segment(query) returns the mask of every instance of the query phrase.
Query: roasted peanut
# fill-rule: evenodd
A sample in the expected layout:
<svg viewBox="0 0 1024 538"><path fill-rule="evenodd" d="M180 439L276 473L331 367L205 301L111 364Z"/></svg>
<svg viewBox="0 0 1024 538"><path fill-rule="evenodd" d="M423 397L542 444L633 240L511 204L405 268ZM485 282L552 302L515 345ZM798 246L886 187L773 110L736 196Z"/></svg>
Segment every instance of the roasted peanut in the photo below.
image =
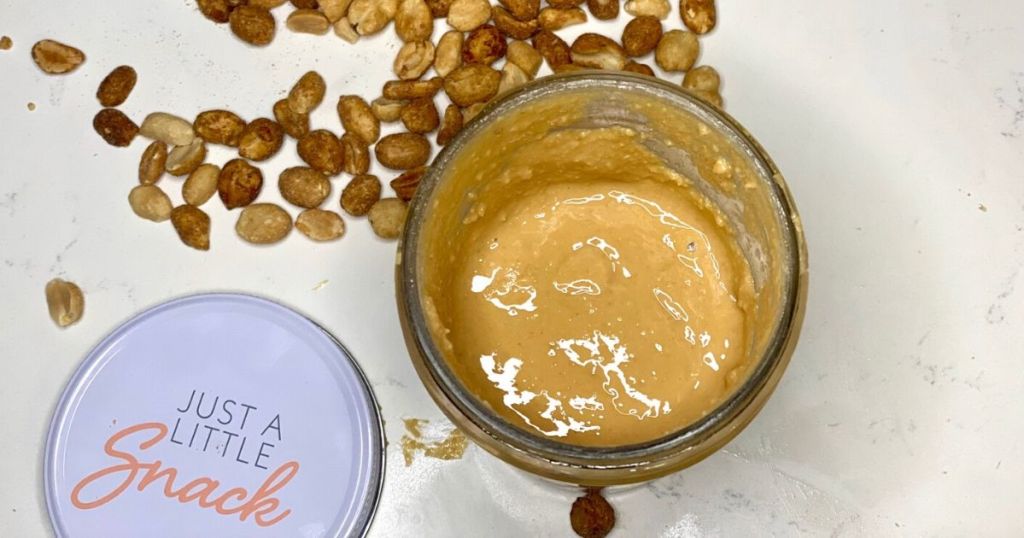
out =
<svg viewBox="0 0 1024 538"><path fill-rule="evenodd" d="M451 104L446 108L442 122L437 135L437 145L444 146L463 128L463 118L462 113L457 105Z"/></svg>
<svg viewBox="0 0 1024 538"><path fill-rule="evenodd" d="M371 102L371 109L380 122L390 122L399 121L402 109L405 105L405 101L390 99L384 97L380 97Z"/></svg>
<svg viewBox="0 0 1024 538"><path fill-rule="evenodd" d="M276 31L276 22L269 10L248 5L243 5L232 10L229 17L230 27L233 33L242 40L255 46L264 46L269 44L274 38Z"/></svg>
<svg viewBox="0 0 1024 538"><path fill-rule="evenodd" d="M285 170L280 174L278 185L280 193L285 200L299 207L306 208L312 208L319 207L330 194L331 190L331 184L327 177L318 171L307 167L293 167Z"/></svg>
<svg viewBox="0 0 1024 538"><path fill-rule="evenodd" d="M339 139L331 132L324 130L313 130L298 141L297 150L301 159L311 167L327 175L332 176L340 174L343 168L344 160L344 154Z"/></svg>
<svg viewBox="0 0 1024 538"><path fill-rule="evenodd" d="M174 208L171 213L171 222L181 241L189 247L199 250L210 250L210 230L211 224L209 216L199 208L186 204Z"/></svg>
<svg viewBox="0 0 1024 538"><path fill-rule="evenodd" d="M147 138L160 141L173 146L191 145L195 138L195 132L191 123L177 116L160 112L155 112L148 115L139 128L139 134Z"/></svg>
<svg viewBox="0 0 1024 538"><path fill-rule="evenodd" d="M696 61L700 51L700 46L696 35L690 32L681 30L672 30L663 34L655 51L655 61L664 71L675 72L686 71L692 67Z"/></svg>
<svg viewBox="0 0 1024 538"><path fill-rule="evenodd" d="M662 22L656 17L647 15L634 18L625 26L622 36L622 44L626 54L632 57L643 56L655 50L662 36Z"/></svg>
<svg viewBox="0 0 1024 538"><path fill-rule="evenodd" d="M421 180L427 168L422 166L407 171L403 173L389 183L398 198L407 202L412 199Z"/></svg>
<svg viewBox="0 0 1024 538"><path fill-rule="evenodd" d="M721 95L716 91L694 89L688 91L718 108L722 108L723 102Z"/></svg>
<svg viewBox="0 0 1024 538"><path fill-rule="evenodd" d="M541 10L538 20L540 27L549 31L556 31L573 25L586 23L587 19L586 13L580 8L573 8L561 9L548 7Z"/></svg>
<svg viewBox="0 0 1024 538"><path fill-rule="evenodd" d="M623 68L624 71L655 77L656 75L652 68L646 64L640 63L633 61L629 61Z"/></svg>
<svg viewBox="0 0 1024 538"><path fill-rule="evenodd" d="M499 6L493 6L492 11L492 18L497 28L504 34L516 39L527 39L533 36L539 30L539 24L536 18L524 21L518 19L506 9Z"/></svg>
<svg viewBox="0 0 1024 538"><path fill-rule="evenodd" d="M344 19L352 0L320 0L319 3L318 8L327 18L332 24L340 20Z"/></svg>
<svg viewBox="0 0 1024 538"><path fill-rule="evenodd" d="M371 144L377 141L380 135L380 124L369 105L361 97L354 95L348 95L339 97L337 109L341 122L345 130L356 134L363 138L367 143Z"/></svg>
<svg viewBox="0 0 1024 538"><path fill-rule="evenodd" d="M599 488L589 488L585 495L578 498L573 502L570 513L570 523L573 530L579 537L594 538L602 538L608 535L614 528L616 519L614 508L602 496Z"/></svg>
<svg viewBox="0 0 1024 538"><path fill-rule="evenodd" d="M491 8L488 0L454 0L451 5L446 19L449 25L457 30L467 32L472 30L487 22L491 15Z"/></svg>
<svg viewBox="0 0 1024 538"><path fill-rule="evenodd" d="M320 74L315 71L309 71L302 76L291 89L287 98L288 104L292 111L300 115L307 115L320 105L324 98L326 91L326 83Z"/></svg>
<svg viewBox="0 0 1024 538"><path fill-rule="evenodd" d="M275 204L269 203L258 203L247 206L243 209L236 223L235 229L238 236L249 243L262 245L276 243L284 239L290 233L293 224L290 216L287 211Z"/></svg>
<svg viewBox="0 0 1024 538"><path fill-rule="evenodd" d="M547 30L542 30L534 36L532 43L534 47L541 55L552 70L556 70L561 67L571 63L571 51L569 45L563 40L552 32Z"/></svg>
<svg viewBox="0 0 1024 538"><path fill-rule="evenodd" d="M327 17L321 12L315 9L297 9L287 16L286 23L287 28L293 32L317 35L325 35L331 28L331 23Z"/></svg>
<svg viewBox="0 0 1024 538"><path fill-rule="evenodd" d="M622 47L612 39L596 33L584 33L575 40L571 48L571 55L573 63L583 67L612 70L622 70L627 60L626 54Z"/></svg>
<svg viewBox="0 0 1024 538"><path fill-rule="evenodd" d="M598 20L613 20L619 16L620 0L587 0L587 6L591 14Z"/></svg>
<svg viewBox="0 0 1024 538"><path fill-rule="evenodd" d="M201 139L197 138L189 145L175 147L169 152L165 165L165 170L173 176L184 176L190 174L202 164L206 156L206 149L205 142Z"/></svg>
<svg viewBox="0 0 1024 538"><path fill-rule="evenodd" d="M333 24L333 30L336 35L351 44L355 44L359 40L360 36L347 18L343 17Z"/></svg>
<svg viewBox="0 0 1024 538"><path fill-rule="evenodd" d="M433 131L438 127L440 120L438 112L432 98L420 98L408 102L402 109L400 115L402 121L407 130L414 133L426 134Z"/></svg>
<svg viewBox="0 0 1024 538"><path fill-rule="evenodd" d="M623 7L625 11L634 17L644 15L654 16L662 20L668 17L671 7L668 0L628 0Z"/></svg>
<svg viewBox="0 0 1024 538"><path fill-rule="evenodd" d="M318 0L290 0L290 2L295 8L300 9L318 9L319 5ZM249 0L232 0L240 3L244 3Z"/></svg>
<svg viewBox="0 0 1024 538"><path fill-rule="evenodd" d="M85 54L79 49L54 40L44 39L34 44L31 50L32 57L37 66L44 72L48 74L64 74L72 72L85 61Z"/></svg>
<svg viewBox="0 0 1024 538"><path fill-rule="evenodd" d="M487 103L476 103L462 109L462 116L465 123L469 123L482 112Z"/></svg>
<svg viewBox="0 0 1024 538"><path fill-rule="evenodd" d="M139 132L139 127L121 111L113 108L106 108L98 112L94 118L93 123L94 128L99 135L110 145L118 147L125 147L131 144L135 137Z"/></svg>
<svg viewBox="0 0 1024 538"><path fill-rule="evenodd" d="M540 0L498 0L501 4L512 16L521 21L529 21L538 17L540 10Z"/></svg>
<svg viewBox="0 0 1024 538"><path fill-rule="evenodd" d="M354 175L364 174L368 171L370 164L370 159L369 146L360 136L353 133L345 133L340 139L344 157L343 171L349 174Z"/></svg>
<svg viewBox="0 0 1024 538"><path fill-rule="evenodd" d="M461 66L448 75L444 80L444 88L446 93L455 104L464 107L475 103L489 101L497 92L501 77L499 72L485 65L471 64Z"/></svg>
<svg viewBox="0 0 1024 538"><path fill-rule="evenodd" d="M529 76L520 68L515 64L511 62L507 62L503 67L498 93L503 94L524 84L530 80Z"/></svg>
<svg viewBox="0 0 1024 538"><path fill-rule="evenodd" d="M84 295L79 287L75 283L56 278L51 280L46 284L45 293L49 314L51 318L61 329L78 322L82 317L84 310Z"/></svg>
<svg viewBox="0 0 1024 538"><path fill-rule="evenodd" d="M341 206L345 211L354 216L361 216L366 215L374 204L380 199L382 187L380 181L375 175L359 175L354 177L343 190L341 198Z"/></svg>
<svg viewBox="0 0 1024 538"><path fill-rule="evenodd" d="M182 196L186 203L198 207L203 205L217 192L218 186L218 178L221 172L220 167L213 164L202 164L188 176L182 187Z"/></svg>
<svg viewBox="0 0 1024 538"><path fill-rule="evenodd" d="M424 165L429 158L431 147L429 142L423 135L412 133L396 133L384 137L375 145L375 154L378 162L388 168L395 170L406 170Z"/></svg>
<svg viewBox="0 0 1024 538"><path fill-rule="evenodd" d="M443 85L443 79L436 77L428 80L406 81L389 81L385 83L382 93L383 97L392 100L407 100L422 97L427 97L436 95Z"/></svg>
<svg viewBox="0 0 1024 538"><path fill-rule="evenodd" d="M547 4L551 7L559 9L566 9L581 6L584 2L584 0L547 0Z"/></svg>
<svg viewBox="0 0 1024 538"><path fill-rule="evenodd" d="M433 19L430 9L425 0L401 0L395 16L395 31L404 42L412 42L427 41L431 38L433 30Z"/></svg>
<svg viewBox="0 0 1024 538"><path fill-rule="evenodd" d="M680 0L680 10L683 21L686 27L697 34L703 35L711 31L716 26L717 13L714 0Z"/></svg>
<svg viewBox="0 0 1024 538"><path fill-rule="evenodd" d="M138 177L140 184L146 185L155 183L163 176L168 155L168 150L167 145L159 141L153 141L144 151L140 160Z"/></svg>
<svg viewBox="0 0 1024 538"><path fill-rule="evenodd" d="M256 199L261 190L263 182L262 172L243 159L233 159L224 165L218 177L218 195L228 210L249 205Z"/></svg>
<svg viewBox="0 0 1024 538"><path fill-rule="evenodd" d="M464 41L464 34L460 31L452 30L443 34L439 41L435 51L434 66L435 71L442 77L446 76L461 64L462 60L462 49Z"/></svg>
<svg viewBox="0 0 1024 538"><path fill-rule="evenodd" d="M370 35L380 31L392 21L398 10L399 0L353 0L348 10L347 17L349 21L360 35Z"/></svg>
<svg viewBox="0 0 1024 538"><path fill-rule="evenodd" d="M214 22L220 24L229 22L229 17L232 7L227 0L197 0L198 7L200 11L205 17Z"/></svg>
<svg viewBox="0 0 1024 538"><path fill-rule="evenodd" d="M406 204L401 200L394 198L386 198L378 201L368 212L368 218L372 228L379 237L386 239L396 239L401 233L404 226L407 210Z"/></svg>
<svg viewBox="0 0 1024 538"><path fill-rule="evenodd" d="M289 0L227 0L232 8L242 5L247 5L272 10L286 3Z"/></svg>
<svg viewBox="0 0 1024 538"><path fill-rule="evenodd" d="M504 35L494 26L485 24L473 30L465 40L462 50L463 64L477 64L490 65L506 55L507 45Z"/></svg>
<svg viewBox="0 0 1024 538"><path fill-rule="evenodd" d="M720 87L720 77L717 71L711 66L705 65L690 69L686 73L683 80L682 86L687 89L711 92L718 92Z"/></svg>
<svg viewBox="0 0 1024 538"><path fill-rule="evenodd" d="M97 97L102 106L107 107L115 107L124 103L133 89L137 81L137 75L134 69L129 66L123 65L116 68L104 78L97 90Z"/></svg>
<svg viewBox="0 0 1024 538"><path fill-rule="evenodd" d="M240 138L238 146L240 156L253 161L262 161L268 159L277 153L282 146L284 138L284 131L282 127L272 120L265 118L259 118L247 124Z"/></svg>
<svg viewBox="0 0 1024 538"><path fill-rule="evenodd" d="M237 115L227 110L208 110L200 113L193 123L193 129L196 135L209 143L219 144L237 147L246 125L245 121Z"/></svg>
<svg viewBox="0 0 1024 538"><path fill-rule="evenodd" d="M539 52L528 43L521 41L512 41L508 43L507 54L508 61L516 65L531 78L535 77L543 60Z"/></svg>
<svg viewBox="0 0 1024 538"><path fill-rule="evenodd" d="M161 222L169 219L173 208L171 200L160 188L155 185L139 185L132 189L129 194L129 204L135 214L141 218L155 222Z"/></svg>
<svg viewBox="0 0 1024 538"><path fill-rule="evenodd" d="M11 49L13 45L13 40L8 36L4 35L0 37L0 49L5 51Z"/></svg>
<svg viewBox="0 0 1024 538"><path fill-rule="evenodd" d="M436 19L441 18L446 18L453 0L425 0L431 12L432 17Z"/></svg>
<svg viewBox="0 0 1024 538"><path fill-rule="evenodd" d="M293 111L287 99L282 99L275 103L273 110L275 118L281 126L286 134L297 140L309 132L310 122L308 114L299 114Z"/></svg>
<svg viewBox="0 0 1024 538"><path fill-rule="evenodd" d="M417 42L407 42L401 47L394 60L393 69L395 73L400 79L407 80L419 79L430 67L434 63L435 55L434 45L428 41L419 41Z"/></svg>
<svg viewBox="0 0 1024 538"><path fill-rule="evenodd" d="M313 241L322 242L337 240L345 234L345 225L341 216L332 211L317 209L307 209L299 214L295 222L295 228L304 235Z"/></svg>

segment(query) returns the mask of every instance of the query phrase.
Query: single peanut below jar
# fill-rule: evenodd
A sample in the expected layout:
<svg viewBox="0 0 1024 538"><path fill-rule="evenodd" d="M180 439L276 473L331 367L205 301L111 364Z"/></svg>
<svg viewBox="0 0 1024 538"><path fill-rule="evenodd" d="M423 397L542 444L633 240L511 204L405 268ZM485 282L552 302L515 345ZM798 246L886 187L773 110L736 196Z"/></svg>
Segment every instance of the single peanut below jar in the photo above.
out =
<svg viewBox="0 0 1024 538"><path fill-rule="evenodd" d="M797 339L806 293L806 251L799 220L780 174L758 145L732 119L674 86L649 78L625 74L583 73L544 79L501 98L449 144L420 184L403 238L397 275L400 313L413 361L432 398L473 440L502 459L542 476L579 484L608 485L650 479L695 463L732 438L758 411L780 378Z"/></svg>

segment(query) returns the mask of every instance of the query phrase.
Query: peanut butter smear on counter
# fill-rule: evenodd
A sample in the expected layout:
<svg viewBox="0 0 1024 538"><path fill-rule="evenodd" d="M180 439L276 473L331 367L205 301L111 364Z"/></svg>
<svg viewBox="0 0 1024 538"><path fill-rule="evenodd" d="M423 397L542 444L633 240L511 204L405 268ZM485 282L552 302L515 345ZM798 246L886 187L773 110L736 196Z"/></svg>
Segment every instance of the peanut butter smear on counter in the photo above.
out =
<svg viewBox="0 0 1024 538"><path fill-rule="evenodd" d="M718 209L644 146L639 133L624 127L553 130L534 140L480 158L502 155L500 164L473 163L469 155L457 170L494 173L464 211L452 254L444 258L447 285L431 306L444 313L444 345L448 361L464 385L509 422L530 433L566 443L590 446L623 446L655 440L684 428L716 408L746 376L748 323L753 291L750 269Z"/></svg>

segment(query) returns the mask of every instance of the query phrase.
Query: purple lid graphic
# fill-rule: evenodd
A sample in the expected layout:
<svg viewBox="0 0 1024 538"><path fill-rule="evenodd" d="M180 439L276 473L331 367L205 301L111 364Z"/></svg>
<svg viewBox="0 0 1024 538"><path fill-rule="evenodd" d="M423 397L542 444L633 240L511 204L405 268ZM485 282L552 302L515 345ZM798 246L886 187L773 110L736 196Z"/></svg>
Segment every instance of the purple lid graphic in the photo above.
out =
<svg viewBox="0 0 1024 538"><path fill-rule="evenodd" d="M47 506L56 535L77 537L162 536L330 537L365 535L380 495L384 464L382 429L377 406L367 382L347 351L318 325L291 310L266 300L244 295L212 294L178 299L150 309L122 325L90 352L67 386L51 423L44 467Z"/></svg>

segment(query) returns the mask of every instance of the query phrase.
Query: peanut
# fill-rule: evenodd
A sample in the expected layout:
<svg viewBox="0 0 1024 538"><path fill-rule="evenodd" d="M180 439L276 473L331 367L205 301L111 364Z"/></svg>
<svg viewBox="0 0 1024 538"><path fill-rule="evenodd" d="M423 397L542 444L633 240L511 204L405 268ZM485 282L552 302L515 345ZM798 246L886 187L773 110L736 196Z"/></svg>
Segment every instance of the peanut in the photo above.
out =
<svg viewBox="0 0 1024 538"><path fill-rule="evenodd" d="M245 5L232 10L229 17L230 27L233 33L242 40L254 46L264 46L269 44L274 38L276 31L276 21L268 9Z"/></svg>
<svg viewBox="0 0 1024 538"><path fill-rule="evenodd" d="M571 63L571 51L569 45L563 40L552 32L547 30L542 30L535 35L533 39L533 46L541 55L552 70L556 70L563 66Z"/></svg>
<svg viewBox="0 0 1024 538"><path fill-rule="evenodd" d="M202 164L206 156L206 146L202 139L197 138L189 145L175 147L169 152L165 165L165 170L173 176L184 176L190 174Z"/></svg>
<svg viewBox="0 0 1024 538"><path fill-rule="evenodd" d="M394 198L388 198L377 201L368 212L368 217L373 231L380 237L386 239L396 239L401 233L404 226L407 210L406 204L401 200Z"/></svg>
<svg viewBox="0 0 1024 538"><path fill-rule="evenodd" d="M290 0L290 2L295 8L300 9L316 9L320 6L318 0ZM249 0L231 0L236 2L243 3L247 2Z"/></svg>
<svg viewBox="0 0 1024 538"><path fill-rule="evenodd" d="M504 35L494 26L485 24L472 31L466 39L462 49L462 59L464 64L477 64L490 65L506 55L507 45Z"/></svg>
<svg viewBox="0 0 1024 538"><path fill-rule="evenodd" d="M130 206L135 214L142 218L155 222L161 222L169 219L173 208L171 200L160 188L155 185L139 185L131 190L128 197Z"/></svg>
<svg viewBox="0 0 1024 538"><path fill-rule="evenodd" d="M443 34L439 41L435 52L434 65L435 71L442 77L446 76L461 64L462 60L462 49L464 41L464 34L460 31L453 30Z"/></svg>
<svg viewBox="0 0 1024 538"><path fill-rule="evenodd" d="M129 66L123 65L116 68L104 78L97 90L97 97L102 106L107 107L115 107L124 103L127 99L134 87L137 81L137 75L135 70Z"/></svg>
<svg viewBox="0 0 1024 538"><path fill-rule="evenodd" d="M375 154L379 163L388 168L395 170L406 170L424 165L429 158L431 149L430 143L423 135L412 133L396 133L384 137L375 145Z"/></svg>
<svg viewBox="0 0 1024 538"><path fill-rule="evenodd" d="M695 89L693 90L688 90L693 94L718 108L722 108L723 102L721 95L716 91L712 91Z"/></svg>
<svg viewBox="0 0 1024 538"><path fill-rule="evenodd" d="M311 240L318 242L324 242L336 240L342 237L345 232L345 225L341 216L332 211L317 209L308 209L301 212L297 218L295 224L296 229Z"/></svg>
<svg viewBox="0 0 1024 538"><path fill-rule="evenodd" d="M696 61L700 51L700 46L696 34L681 30L672 30L663 34L655 50L655 61L664 71L675 72L686 71L692 67Z"/></svg>
<svg viewBox="0 0 1024 538"><path fill-rule="evenodd" d="M507 62L503 67L502 74L499 86L498 94L503 94L524 84L530 80L529 76L520 68L515 64L511 62Z"/></svg>
<svg viewBox="0 0 1024 538"><path fill-rule="evenodd" d="M285 133L295 139L299 139L309 132L310 122L308 114L299 114L293 111L287 99L280 99L273 107L274 117L281 126Z"/></svg>
<svg viewBox="0 0 1024 538"><path fill-rule="evenodd" d="M224 165L218 177L218 194L223 203L228 210L249 205L256 199L262 188L263 176L261 171L243 159L233 159Z"/></svg>
<svg viewBox="0 0 1024 538"><path fill-rule="evenodd" d="M197 0L198 7L200 11L205 17L214 22L220 24L229 22L229 17L232 7L229 5L227 0Z"/></svg>
<svg viewBox="0 0 1024 538"><path fill-rule="evenodd" d="M287 98L288 104L292 111L300 115L307 115L320 105L324 98L326 91L326 84L321 75L315 71L309 71L302 76L291 89Z"/></svg>
<svg viewBox="0 0 1024 538"><path fill-rule="evenodd" d="M491 8L488 0L454 0L451 5L446 20L451 27L457 30L467 32L473 30L486 22L491 16Z"/></svg>
<svg viewBox="0 0 1024 538"><path fill-rule="evenodd" d="M204 204L217 192L218 178L221 171L220 167L213 164L202 164L188 176L182 187L182 196L186 203L198 207Z"/></svg>
<svg viewBox="0 0 1024 538"><path fill-rule="evenodd" d="M292 228L291 216L280 206L270 203L257 203L244 208L239 217L235 227L237 235L249 243L262 245L276 243L284 239L290 232Z"/></svg>
<svg viewBox="0 0 1024 538"><path fill-rule="evenodd" d="M173 209L171 213L171 222L181 241L189 247L199 250L209 250L210 244L210 217L197 207L189 205L182 205Z"/></svg>
<svg viewBox="0 0 1024 538"><path fill-rule="evenodd" d="M504 34L516 39L527 39L533 36L539 30L539 24L536 18L531 19L524 21L518 19L506 9L495 5L492 9L492 18L497 28Z"/></svg>
<svg viewBox="0 0 1024 538"><path fill-rule="evenodd" d="M370 159L369 146L360 136L353 133L345 133L340 140L344 157L343 171L349 174L354 175L364 174L368 171L370 164Z"/></svg>
<svg viewBox="0 0 1024 538"><path fill-rule="evenodd" d="M662 20L666 19L671 11L671 7L668 0L628 0L623 7L625 11L634 17L644 15L654 16Z"/></svg>
<svg viewBox="0 0 1024 538"><path fill-rule="evenodd" d="M624 28L621 40L625 52L632 57L643 56L655 50L663 34L662 23L657 17L648 15L635 17Z"/></svg>
<svg viewBox="0 0 1024 538"><path fill-rule="evenodd" d="M444 146L463 128L463 118L462 113L457 105L451 104L446 108L442 123L437 135L437 145Z"/></svg>
<svg viewBox="0 0 1024 538"><path fill-rule="evenodd" d="M619 16L620 0L587 0L587 6L591 14L598 20L614 20Z"/></svg>
<svg viewBox="0 0 1024 538"><path fill-rule="evenodd" d="M476 103L465 108L461 111L463 119L465 123L469 123L482 112L487 103Z"/></svg>
<svg viewBox="0 0 1024 538"><path fill-rule="evenodd" d="M437 109L432 98L421 98L410 101L402 108L400 116L403 123L407 130L414 133L424 134L434 131L438 127L440 120Z"/></svg>
<svg viewBox="0 0 1024 538"><path fill-rule="evenodd" d="M45 287L45 295L49 314L51 318L61 329L78 322L82 317L84 310L84 295L78 285L72 282L56 278L49 281Z"/></svg>
<svg viewBox="0 0 1024 538"><path fill-rule="evenodd" d="M160 141L173 146L182 146L191 144L196 136L191 123L177 116L160 112L155 112L148 115L139 128L139 134L147 138Z"/></svg>
<svg viewBox="0 0 1024 538"><path fill-rule="evenodd" d="M407 42L401 47L394 61L393 68L394 72L400 79L407 80L417 79L422 76L433 63L435 56L435 52L434 45L429 41L418 41L416 42Z"/></svg>
<svg viewBox="0 0 1024 538"><path fill-rule="evenodd" d="M347 18L343 17L333 24L334 34L353 45L359 40L360 36Z"/></svg>
<svg viewBox="0 0 1024 538"><path fill-rule="evenodd" d="M345 211L354 216L361 216L366 215L375 203L380 199L382 187L380 181L375 175L356 175L343 190L341 198L341 206Z"/></svg>
<svg viewBox="0 0 1024 538"><path fill-rule="evenodd" d="M612 39L596 33L584 33L575 40L571 48L571 56L574 64L584 67L612 70L622 70L627 60L626 54L622 47Z"/></svg>
<svg viewBox="0 0 1024 538"><path fill-rule="evenodd" d="M421 180L427 168L422 166L407 171L403 173L389 183L398 198L407 202L412 199Z"/></svg>
<svg viewBox="0 0 1024 538"><path fill-rule="evenodd" d="M395 16L395 29L400 39L406 42L413 42L426 41L431 38L433 30L433 19L430 9L425 0L401 0Z"/></svg>
<svg viewBox="0 0 1024 538"><path fill-rule="evenodd" d="M126 147L131 143L139 132L139 127L121 111L113 108L106 108L98 112L93 121L94 130L109 144L118 147Z"/></svg>
<svg viewBox="0 0 1024 538"><path fill-rule="evenodd" d="M384 98L395 100L405 100L436 95L443 85L443 78L436 77L428 80L406 81L389 81L385 83L382 93Z"/></svg>
<svg viewBox="0 0 1024 538"><path fill-rule="evenodd" d="M586 13L581 8L569 8L563 9L547 7L541 10L538 20L540 27L549 31L556 31L573 25L586 23L587 19Z"/></svg>
<svg viewBox="0 0 1024 538"><path fill-rule="evenodd" d="M159 141L153 141L146 149L141 156L138 175L140 184L146 185L155 183L161 178L165 171L165 167L168 156L168 150L167 145Z"/></svg>
<svg viewBox="0 0 1024 538"><path fill-rule="evenodd" d="M315 9L298 9L289 14L286 20L286 25L292 32L319 35L324 35L330 30L332 25L328 18L321 12Z"/></svg>
<svg viewBox="0 0 1024 538"><path fill-rule="evenodd" d="M444 88L446 93L456 105L465 107L475 103L489 101L497 92L501 77L499 72L485 65L471 64L459 67L451 73L444 80Z"/></svg>
<svg viewBox="0 0 1024 538"><path fill-rule="evenodd" d="M562 9L567 9L577 7L583 4L585 0L547 0L548 5L553 8Z"/></svg>
<svg viewBox="0 0 1024 538"><path fill-rule="evenodd" d="M344 19L352 0L319 0L319 4L318 8L327 18L332 24L340 20Z"/></svg>
<svg viewBox="0 0 1024 538"><path fill-rule="evenodd" d="M265 118L259 118L246 125L239 142L239 155L252 161L262 161L268 159L277 153L282 146L284 138L284 131L282 127L272 120Z"/></svg>
<svg viewBox="0 0 1024 538"><path fill-rule="evenodd" d="M245 121L237 115L227 110L208 110L200 113L193 123L193 132L207 142L211 143L237 147L246 125Z"/></svg>
<svg viewBox="0 0 1024 538"><path fill-rule="evenodd" d="M705 65L690 69L685 75L682 84L685 89L712 92L718 92L720 88L720 77L717 71L711 66Z"/></svg>
<svg viewBox="0 0 1024 538"><path fill-rule="evenodd" d="M531 78L536 76L543 59L539 52L529 44L523 41L512 41L508 44L507 53L508 61L516 65Z"/></svg>
<svg viewBox="0 0 1024 538"><path fill-rule="evenodd" d="M380 97L371 102L371 108L375 117L382 122L390 122L399 121L402 109L405 105L405 101L390 99L384 97Z"/></svg>
<svg viewBox="0 0 1024 538"><path fill-rule="evenodd" d="M345 130L356 134L369 144L376 142L380 136L380 124L369 105L361 97L354 95L340 96L337 107L337 111Z"/></svg>
<svg viewBox="0 0 1024 538"><path fill-rule="evenodd" d="M54 40L44 39L34 44L31 50L32 57L37 66L44 72L48 74L64 74L72 72L85 61L85 54L79 49Z"/></svg>
<svg viewBox="0 0 1024 538"><path fill-rule="evenodd" d="M432 17L436 19L439 18L445 18L448 16L449 10L453 0L425 0L431 12Z"/></svg>
<svg viewBox="0 0 1024 538"><path fill-rule="evenodd" d="M656 76L652 68L645 64L633 61L629 61L623 68L624 71L645 75L653 77Z"/></svg>
<svg viewBox="0 0 1024 538"><path fill-rule="evenodd" d="M696 34L702 35L711 31L716 26L717 13L714 0L680 0L680 10L685 26Z"/></svg>
<svg viewBox="0 0 1024 538"><path fill-rule="evenodd" d="M315 130L308 133L299 140L297 150L301 159L311 167L326 175L335 176L343 172L344 156L339 139L331 132L324 130Z"/></svg>
<svg viewBox="0 0 1024 538"><path fill-rule="evenodd" d="M498 0L512 16L521 21L527 21L538 18L540 10L540 0Z"/></svg>
<svg viewBox="0 0 1024 538"><path fill-rule="evenodd" d="M359 35L370 35L380 31L392 21L397 12L399 0L353 0L348 10L347 17Z"/></svg>
<svg viewBox="0 0 1024 538"><path fill-rule="evenodd" d="M278 184L279 190L283 198L290 203L303 208L312 208L319 207L330 194L331 190L331 183L323 174L311 168L305 167L293 167L285 170L280 174Z"/></svg>

